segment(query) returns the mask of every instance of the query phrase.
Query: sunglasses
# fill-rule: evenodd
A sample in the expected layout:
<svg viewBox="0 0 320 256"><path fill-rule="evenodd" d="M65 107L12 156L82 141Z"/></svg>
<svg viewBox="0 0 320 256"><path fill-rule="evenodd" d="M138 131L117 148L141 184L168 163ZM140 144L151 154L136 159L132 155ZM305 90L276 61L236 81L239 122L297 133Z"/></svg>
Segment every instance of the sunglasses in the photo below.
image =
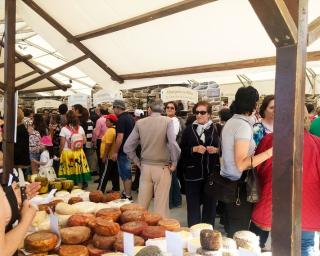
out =
<svg viewBox="0 0 320 256"><path fill-rule="evenodd" d="M168 107L170 106L166 107L166 109L170 109L175 110L175 108L173 107Z"/></svg>
<svg viewBox="0 0 320 256"><path fill-rule="evenodd" d="M199 115L203 115L207 114L207 111L195 111L196 116L197 115L201 114Z"/></svg>

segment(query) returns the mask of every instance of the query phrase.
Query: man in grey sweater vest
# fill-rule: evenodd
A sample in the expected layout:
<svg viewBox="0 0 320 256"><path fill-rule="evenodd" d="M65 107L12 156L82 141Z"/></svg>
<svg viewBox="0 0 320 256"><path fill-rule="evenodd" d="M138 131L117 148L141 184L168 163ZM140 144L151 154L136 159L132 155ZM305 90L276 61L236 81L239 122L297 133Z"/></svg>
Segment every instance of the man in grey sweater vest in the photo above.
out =
<svg viewBox="0 0 320 256"><path fill-rule="evenodd" d="M160 214L164 217L169 217L169 196L171 181L171 172L175 171L180 154L180 149L176 141L176 136L174 132L173 122L169 117L161 116L161 112L163 111L163 105L161 100L154 100L149 105L148 112L150 116L146 118L139 120L136 124L132 132L124 145L124 151L132 162L133 161L141 170L140 184L139 188L138 203L148 209L154 193L154 211ZM141 159L138 158L136 154L136 147L140 144L141 146Z"/></svg>

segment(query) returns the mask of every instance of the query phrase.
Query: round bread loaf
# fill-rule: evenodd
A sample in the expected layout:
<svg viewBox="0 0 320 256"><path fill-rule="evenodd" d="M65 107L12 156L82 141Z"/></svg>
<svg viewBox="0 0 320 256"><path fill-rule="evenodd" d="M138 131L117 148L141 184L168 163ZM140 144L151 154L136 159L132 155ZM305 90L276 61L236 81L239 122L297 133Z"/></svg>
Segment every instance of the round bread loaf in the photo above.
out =
<svg viewBox="0 0 320 256"><path fill-rule="evenodd" d="M216 230L205 229L200 232L200 238L201 246L204 250L215 251L219 250L222 246L222 233Z"/></svg>
<svg viewBox="0 0 320 256"><path fill-rule="evenodd" d="M148 225L153 226L159 225L158 224L158 223L162 218L160 214L155 213L145 212L144 215L145 221Z"/></svg>
<svg viewBox="0 0 320 256"><path fill-rule="evenodd" d="M68 200L68 204L72 204L71 205L79 202L83 202L83 199L80 197L72 197Z"/></svg>
<svg viewBox="0 0 320 256"><path fill-rule="evenodd" d="M102 202L103 196L104 196L102 192L100 191L92 191L94 192L90 192L89 197L90 201L93 202L97 203Z"/></svg>
<svg viewBox="0 0 320 256"><path fill-rule="evenodd" d="M90 234L91 234L90 228L83 226L76 226L72 227L62 228L60 231L62 242L65 244L71 245L80 244L86 241L90 238Z"/></svg>
<svg viewBox="0 0 320 256"><path fill-rule="evenodd" d="M97 234L96 233L93 237L92 242L95 247L101 249L108 250L113 248L113 244L114 244L117 238L115 237L117 236L101 236Z"/></svg>
<svg viewBox="0 0 320 256"><path fill-rule="evenodd" d="M118 235L116 240L114 244L114 248L116 252L122 252L124 251L123 236L123 232L122 235ZM141 246L145 245L145 242L143 238L138 236L134 236L134 246Z"/></svg>
<svg viewBox="0 0 320 256"><path fill-rule="evenodd" d="M62 256L89 256L89 252L86 246L80 245L62 245L59 250L59 255Z"/></svg>
<svg viewBox="0 0 320 256"><path fill-rule="evenodd" d="M40 231L31 234L26 237L24 241L24 248L28 251L34 253L43 253L48 252L54 249L56 246L58 242L58 236L55 234L51 232L45 231Z"/></svg>
<svg viewBox="0 0 320 256"><path fill-rule="evenodd" d="M77 213L77 209L73 206L75 205L70 205L66 203L62 202L61 202L57 204L55 208L56 213L63 215L72 215Z"/></svg>
<svg viewBox="0 0 320 256"><path fill-rule="evenodd" d="M131 210L147 211L146 210L143 206L142 206L138 204L132 203L128 203L130 204L126 204L120 207L120 210L123 212Z"/></svg>
<svg viewBox="0 0 320 256"><path fill-rule="evenodd" d="M105 250L96 248L93 244L88 244L87 247L89 254L89 256L100 256L106 253L110 252L110 250Z"/></svg>
<svg viewBox="0 0 320 256"><path fill-rule="evenodd" d="M166 230L171 231L179 231L180 229L180 224L178 220L174 219L163 219L158 222L158 225L164 227Z"/></svg>
<svg viewBox="0 0 320 256"><path fill-rule="evenodd" d="M106 236L112 236L117 234L120 230L120 225L117 223L116 223L109 219L107 219L103 217L97 217L96 220L95 232L99 235Z"/></svg>
<svg viewBox="0 0 320 256"><path fill-rule="evenodd" d="M120 199L121 197L120 193L118 192L110 192L103 196L102 201L104 203L109 202Z"/></svg>
<svg viewBox="0 0 320 256"><path fill-rule="evenodd" d="M76 226L87 226L91 228L94 228L96 223L96 219L94 215L92 214L75 214L70 217L67 222L67 226L71 227Z"/></svg>
<svg viewBox="0 0 320 256"><path fill-rule="evenodd" d="M144 221L144 211L138 210L127 210L121 214L120 219L121 223L125 223L135 221Z"/></svg>
<svg viewBox="0 0 320 256"><path fill-rule="evenodd" d="M165 228L161 226L147 226L142 232L142 236L145 240L150 239L158 238L163 237L165 237Z"/></svg>
<svg viewBox="0 0 320 256"><path fill-rule="evenodd" d="M121 212L119 208L107 208L99 210L96 214L97 217L103 217L112 219L115 222L117 222L119 219L121 215Z"/></svg>
<svg viewBox="0 0 320 256"><path fill-rule="evenodd" d="M121 228L122 231L130 233L137 235L140 235L145 228L149 226L148 225L146 222L142 221L134 221L132 222L128 222L122 225Z"/></svg>

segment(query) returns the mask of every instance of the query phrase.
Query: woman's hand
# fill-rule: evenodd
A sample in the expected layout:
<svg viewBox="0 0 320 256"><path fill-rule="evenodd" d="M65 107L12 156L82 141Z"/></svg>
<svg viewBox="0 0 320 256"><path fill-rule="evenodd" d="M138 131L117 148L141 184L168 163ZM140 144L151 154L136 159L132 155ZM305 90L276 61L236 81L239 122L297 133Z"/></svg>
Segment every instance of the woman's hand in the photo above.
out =
<svg viewBox="0 0 320 256"><path fill-rule="evenodd" d="M21 215L21 222L26 222L31 224L32 221L38 209L35 207L30 205L30 201L29 200L25 200L23 203L23 205L20 213Z"/></svg>
<svg viewBox="0 0 320 256"><path fill-rule="evenodd" d="M205 154L206 150L207 151L206 147L202 146L204 145L201 145L193 147L193 151L194 153Z"/></svg>
<svg viewBox="0 0 320 256"><path fill-rule="evenodd" d="M27 185L26 188L26 193L29 200L36 196L37 194L38 196L38 192L41 187L41 183L39 182L32 182L32 183Z"/></svg>
<svg viewBox="0 0 320 256"><path fill-rule="evenodd" d="M217 154L219 152L219 148L218 148L211 146L207 146L206 149L209 154Z"/></svg>

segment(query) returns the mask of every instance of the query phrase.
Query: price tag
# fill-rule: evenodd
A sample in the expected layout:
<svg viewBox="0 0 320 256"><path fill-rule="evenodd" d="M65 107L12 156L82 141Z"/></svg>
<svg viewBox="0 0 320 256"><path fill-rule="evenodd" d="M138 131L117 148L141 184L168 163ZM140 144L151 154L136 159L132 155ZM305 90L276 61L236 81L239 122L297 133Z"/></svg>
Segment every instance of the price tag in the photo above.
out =
<svg viewBox="0 0 320 256"><path fill-rule="evenodd" d="M181 236L179 233L175 232L166 231L166 237L167 251L169 252L174 256L183 256L183 245Z"/></svg>
<svg viewBox="0 0 320 256"><path fill-rule="evenodd" d="M129 256L134 256L134 235L129 233L124 232L123 235L124 251L125 254Z"/></svg>
<svg viewBox="0 0 320 256"><path fill-rule="evenodd" d="M238 255L241 256L257 256L259 255L255 253L247 250L243 248L239 247L238 251Z"/></svg>
<svg viewBox="0 0 320 256"><path fill-rule="evenodd" d="M49 214L50 222L50 230L58 236L59 240L57 245L56 248L59 248L61 244L61 236L59 228L59 224L58 217L54 214L53 213L51 209L49 207L50 215Z"/></svg>

